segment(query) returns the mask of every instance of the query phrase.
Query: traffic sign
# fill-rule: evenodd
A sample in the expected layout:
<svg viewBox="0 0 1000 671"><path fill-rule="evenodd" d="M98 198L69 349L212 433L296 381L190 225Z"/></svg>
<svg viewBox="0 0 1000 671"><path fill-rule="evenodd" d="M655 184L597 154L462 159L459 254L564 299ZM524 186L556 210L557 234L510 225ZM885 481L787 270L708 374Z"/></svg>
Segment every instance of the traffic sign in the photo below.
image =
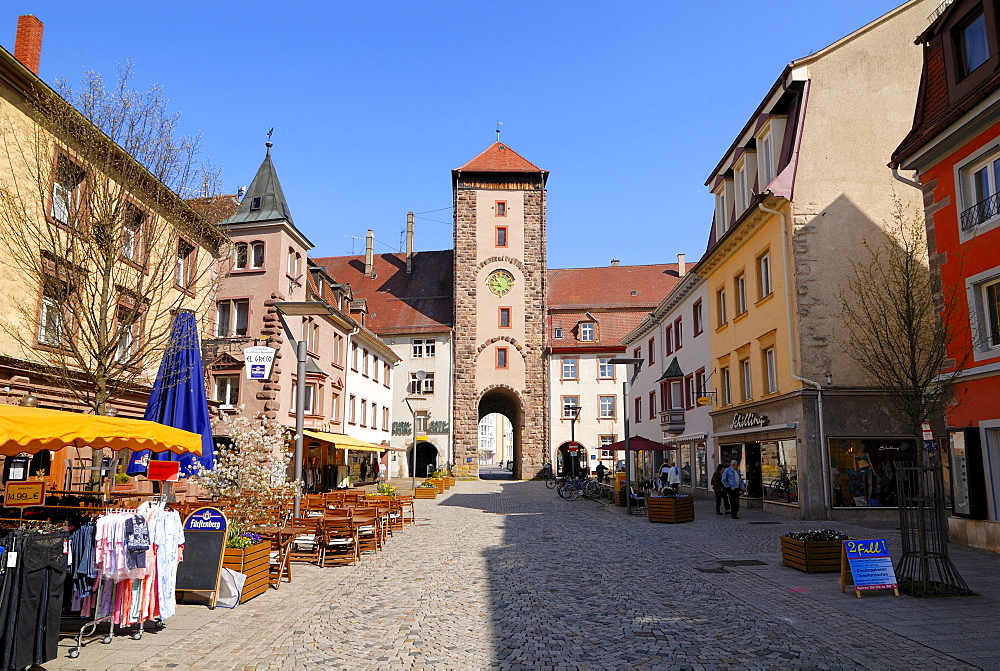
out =
<svg viewBox="0 0 1000 671"><path fill-rule="evenodd" d="M924 421L921 426L922 433L922 437L924 441L928 441L933 440L934 436L929 423Z"/></svg>
<svg viewBox="0 0 1000 671"><path fill-rule="evenodd" d="M6 483L4 495L4 507L22 507L43 506L45 498L45 482L41 481L32 481L16 482L10 481Z"/></svg>

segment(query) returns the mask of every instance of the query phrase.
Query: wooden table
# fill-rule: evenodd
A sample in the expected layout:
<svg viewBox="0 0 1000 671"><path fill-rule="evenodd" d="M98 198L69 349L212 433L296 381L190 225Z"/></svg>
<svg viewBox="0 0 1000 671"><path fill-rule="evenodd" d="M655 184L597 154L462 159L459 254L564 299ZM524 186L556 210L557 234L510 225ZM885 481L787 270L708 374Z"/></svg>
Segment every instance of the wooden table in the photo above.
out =
<svg viewBox="0 0 1000 671"><path fill-rule="evenodd" d="M264 535L275 537L278 548L278 565L277 574L270 577L270 584L278 589L282 578L286 578L287 583L292 581L291 564L289 560L291 545L295 537L308 531L306 527L288 526L282 527L262 527L259 532Z"/></svg>

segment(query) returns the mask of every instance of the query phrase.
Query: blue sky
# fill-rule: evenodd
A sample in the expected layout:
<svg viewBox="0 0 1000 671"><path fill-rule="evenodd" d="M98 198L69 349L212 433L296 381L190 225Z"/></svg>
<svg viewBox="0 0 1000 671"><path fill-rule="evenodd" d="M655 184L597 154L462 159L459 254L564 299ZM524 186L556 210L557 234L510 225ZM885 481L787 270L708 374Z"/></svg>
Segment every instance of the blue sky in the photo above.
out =
<svg viewBox="0 0 1000 671"><path fill-rule="evenodd" d="M40 74L50 84L60 77L76 80L88 68L113 77L117 62L135 61L136 85L161 84L186 133L203 132L206 154L223 168L227 192L249 183L263 157L267 129L275 127L273 157L296 223L316 245L312 256L363 253L365 230L374 228L378 252L399 251L407 210L417 211L416 247L421 251L452 248L450 173L495 141L496 121L503 121L503 142L549 172L548 253L550 268L600 266L617 257L624 265L672 262L681 251L694 261L704 252L713 206L703 182L787 62L818 50L899 5L899 0L586 1L502 2L254 2L143 2L34 0L0 7L0 43L12 52L17 14L33 13L46 23Z"/></svg>

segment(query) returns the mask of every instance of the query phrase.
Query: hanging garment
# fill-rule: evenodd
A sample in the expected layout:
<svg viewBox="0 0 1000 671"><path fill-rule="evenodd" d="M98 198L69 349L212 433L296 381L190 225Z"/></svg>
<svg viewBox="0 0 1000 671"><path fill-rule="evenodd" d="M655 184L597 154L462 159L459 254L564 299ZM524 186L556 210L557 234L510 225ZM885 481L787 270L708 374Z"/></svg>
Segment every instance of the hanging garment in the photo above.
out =
<svg viewBox="0 0 1000 671"><path fill-rule="evenodd" d="M146 568L146 552L150 546L150 541L148 529L145 518L134 514L125 521L126 564L129 569Z"/></svg>
<svg viewBox="0 0 1000 671"><path fill-rule="evenodd" d="M178 563L182 560L182 549L185 542L183 528L179 514L175 511L165 511L157 516L152 532L151 538L156 547L158 579L158 596L160 615L161 619L167 619L176 612L176 580Z"/></svg>

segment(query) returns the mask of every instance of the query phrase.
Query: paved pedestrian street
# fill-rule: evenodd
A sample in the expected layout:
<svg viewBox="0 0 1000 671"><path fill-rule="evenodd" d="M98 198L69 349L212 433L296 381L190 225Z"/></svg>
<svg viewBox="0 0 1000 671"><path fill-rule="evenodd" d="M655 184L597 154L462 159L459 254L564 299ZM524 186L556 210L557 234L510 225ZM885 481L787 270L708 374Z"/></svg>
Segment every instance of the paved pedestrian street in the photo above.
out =
<svg viewBox="0 0 1000 671"><path fill-rule="evenodd" d="M997 623L1000 558L989 553L955 548L953 558L977 596L963 599L914 599L906 596L840 594L838 574L809 575L781 566L777 537L788 531L833 526L859 537L887 537L895 557L900 551L896 532L834 523L798 522L748 509L739 521L716 515L710 502L698 502L695 522L681 525L650 524L644 517L626 517L622 508L585 500L565 502L539 482L485 480L461 483L434 501L417 501L417 524L396 535L383 552L352 567L295 566L294 580L231 611L184 604L161 632L149 629L139 642L120 635L108 646L95 641L86 646L78 659L68 659L68 639L49 668L214 668L253 669L314 667L377 668L870 668L1000 668L1000 627Z"/></svg>

